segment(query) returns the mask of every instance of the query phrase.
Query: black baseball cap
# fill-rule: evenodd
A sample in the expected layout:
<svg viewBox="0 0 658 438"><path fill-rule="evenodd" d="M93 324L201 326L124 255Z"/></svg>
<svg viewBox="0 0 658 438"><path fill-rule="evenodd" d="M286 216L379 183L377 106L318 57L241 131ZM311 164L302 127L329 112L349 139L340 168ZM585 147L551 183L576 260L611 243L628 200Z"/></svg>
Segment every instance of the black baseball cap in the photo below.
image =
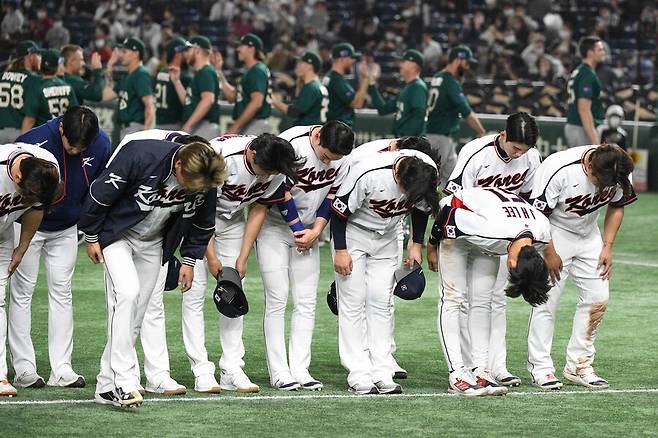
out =
<svg viewBox="0 0 658 438"><path fill-rule="evenodd" d="M16 52L17 58L22 58L30 54L40 52L39 48L34 41L30 40L26 40L18 44L16 48Z"/></svg>
<svg viewBox="0 0 658 438"><path fill-rule="evenodd" d="M424 64L424 58L423 54L419 51L414 49L407 49L399 59L403 61L405 60L413 62L420 66L422 68Z"/></svg>
<svg viewBox="0 0 658 438"><path fill-rule="evenodd" d="M316 73L320 71L322 65L322 61L320 56L313 52L309 51L299 56L294 57L297 61L301 61L312 65Z"/></svg>
<svg viewBox="0 0 658 438"><path fill-rule="evenodd" d="M450 63L455 59L461 59L466 60L470 63L477 64L478 62L477 58L474 57L472 52L470 48L464 45L457 45L450 49L448 58Z"/></svg>
<svg viewBox="0 0 658 438"><path fill-rule="evenodd" d="M62 64L63 60L59 51L51 48L41 52L42 56L41 67L49 70L56 69L58 65Z"/></svg>
<svg viewBox="0 0 658 438"><path fill-rule="evenodd" d="M199 35L192 37L189 41L191 45L202 48L207 50L211 50L212 49L212 45L210 39L204 36Z"/></svg>
<svg viewBox="0 0 658 438"><path fill-rule="evenodd" d="M168 56L173 57L177 53L183 52L189 48L193 47L193 44L179 36L175 36L168 41L166 45L166 49Z"/></svg>
<svg viewBox="0 0 658 438"><path fill-rule="evenodd" d="M352 44L346 42L342 42L333 46L331 50L331 57L334 59L342 57L349 57L357 59L362 56L362 52L357 52Z"/></svg>
<svg viewBox="0 0 658 438"><path fill-rule="evenodd" d="M262 39L256 35L252 33L248 33L243 36L237 41L234 43L237 45L245 45L253 47L259 52L262 52L264 49L264 45Z"/></svg>
<svg viewBox="0 0 658 438"><path fill-rule="evenodd" d="M131 37L126 39L121 43L116 45L117 47L140 52L140 59L143 59L145 54L145 45L142 40L136 37Z"/></svg>
<svg viewBox="0 0 658 438"><path fill-rule="evenodd" d="M400 268L394 272L394 278L396 282L396 285L394 289L394 295L406 300L413 300L419 298L422 294L426 285L425 277L421 265L414 261L412 268L404 267Z"/></svg>

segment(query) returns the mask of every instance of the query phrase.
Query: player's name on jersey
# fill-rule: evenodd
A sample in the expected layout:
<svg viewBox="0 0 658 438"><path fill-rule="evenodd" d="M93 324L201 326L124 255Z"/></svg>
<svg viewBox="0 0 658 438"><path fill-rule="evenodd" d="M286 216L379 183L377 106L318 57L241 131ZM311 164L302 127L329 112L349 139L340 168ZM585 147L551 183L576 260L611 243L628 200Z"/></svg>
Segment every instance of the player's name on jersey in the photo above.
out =
<svg viewBox="0 0 658 438"><path fill-rule="evenodd" d="M71 91L71 87L68 85L63 85L61 86L57 86L47 87L43 89L43 93L46 98L66 96L70 95Z"/></svg>
<svg viewBox="0 0 658 438"><path fill-rule="evenodd" d="M18 72L8 71L3 73L2 78L3 81L9 81L23 83L25 79L27 79L28 75L24 73Z"/></svg>

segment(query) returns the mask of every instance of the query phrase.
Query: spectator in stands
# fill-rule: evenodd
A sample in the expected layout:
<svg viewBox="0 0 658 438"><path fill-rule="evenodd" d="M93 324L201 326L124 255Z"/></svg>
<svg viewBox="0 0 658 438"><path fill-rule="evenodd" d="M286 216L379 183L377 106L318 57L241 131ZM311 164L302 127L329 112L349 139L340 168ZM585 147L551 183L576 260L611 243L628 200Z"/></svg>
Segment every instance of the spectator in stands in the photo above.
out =
<svg viewBox="0 0 658 438"><path fill-rule="evenodd" d="M66 45L62 47L61 54L63 59L64 81L73 88L77 100L80 105L83 105L85 101L99 102L103 100L108 100L112 98L111 94L104 94L105 84L100 55L97 53L92 54L90 59L91 75L91 80L87 81L82 78L85 73L86 67L83 55L83 51L81 47L77 45Z"/></svg>
<svg viewBox="0 0 658 438"><path fill-rule="evenodd" d="M232 23L232 28L234 32L240 36L245 35L251 32L254 28L253 24L253 18L251 13L247 10L243 10L234 20Z"/></svg>
<svg viewBox="0 0 658 438"><path fill-rule="evenodd" d="M96 53L100 55L102 63L107 63L112 56L112 50L108 41L109 27L104 23L100 23L96 28L94 38L91 49L90 54L92 55Z"/></svg>
<svg viewBox="0 0 658 438"><path fill-rule="evenodd" d="M37 9L36 16L30 23L30 34L35 40L40 41L44 39L46 34L53 24L52 18L48 16L48 12L45 6L41 6Z"/></svg>
<svg viewBox="0 0 658 438"><path fill-rule="evenodd" d="M294 0L292 12L295 18L295 33L302 31L303 28L307 22L310 15L310 13L305 0Z"/></svg>
<svg viewBox="0 0 658 438"><path fill-rule="evenodd" d="M267 64L270 69L274 71L284 72L289 70L294 52L294 44L291 40L290 36L286 31L280 35L277 43L268 56L267 60Z"/></svg>
<svg viewBox="0 0 658 438"><path fill-rule="evenodd" d="M67 45L70 41L70 34L68 30L64 27L63 22L61 16L57 15L54 18L53 25L48 31L45 36L45 40L48 46L52 48L61 49L65 45Z"/></svg>
<svg viewBox="0 0 658 438"><path fill-rule="evenodd" d="M236 13L236 8L235 3L231 0L217 0L212 6L210 10L209 17L210 20L215 21L223 20L229 22L231 21Z"/></svg>
<svg viewBox="0 0 658 438"><path fill-rule="evenodd" d="M535 69L536 73L531 73L530 79L537 81L541 81L549 83L553 83L557 77L553 64L547 55L541 55L537 60Z"/></svg>
<svg viewBox="0 0 658 438"><path fill-rule="evenodd" d="M329 20L329 16L327 11L326 4L323 0L320 0L315 3L313 7L313 11L308 19L308 23L317 33L321 35L325 34L328 30Z"/></svg>
<svg viewBox="0 0 658 438"><path fill-rule="evenodd" d="M4 3L3 6L4 17L0 25L1 35L4 40L17 38L22 31L25 23L25 19L20 8L20 0L11 0Z"/></svg>
<svg viewBox="0 0 658 438"><path fill-rule="evenodd" d="M423 50L423 55L425 59L425 68L428 72L432 73L437 70L442 53L442 49L439 43L433 39L431 32L423 32L423 38L422 42Z"/></svg>
<svg viewBox="0 0 658 438"><path fill-rule="evenodd" d="M142 20L141 37L145 43L150 54L157 56L158 52L158 46L160 45L161 37L161 28L160 24L154 22L150 14L149 13L145 13Z"/></svg>
<svg viewBox="0 0 658 438"><path fill-rule="evenodd" d="M619 105L612 105L606 110L605 119L605 123L597 126L597 131L601 139L601 143L616 144L626 150L627 150L627 133L625 129L623 129L621 125L624 120L624 109Z"/></svg>
<svg viewBox="0 0 658 438"><path fill-rule="evenodd" d="M522 59L524 60L528 68L528 73L531 75L537 75L538 71L538 61L545 53L545 46L546 38L539 32L531 35L529 45L525 48L521 54Z"/></svg>

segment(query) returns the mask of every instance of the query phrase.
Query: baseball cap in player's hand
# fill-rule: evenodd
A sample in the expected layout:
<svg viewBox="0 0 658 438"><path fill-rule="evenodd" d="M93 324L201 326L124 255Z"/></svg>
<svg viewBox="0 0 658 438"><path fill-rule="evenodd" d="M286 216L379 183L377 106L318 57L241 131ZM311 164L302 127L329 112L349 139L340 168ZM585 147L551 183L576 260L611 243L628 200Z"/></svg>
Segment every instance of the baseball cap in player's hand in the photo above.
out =
<svg viewBox="0 0 658 438"><path fill-rule="evenodd" d="M210 39L204 36L198 35L193 37L192 37L189 42L194 46L199 47L206 50L210 50L212 49L212 45Z"/></svg>
<svg viewBox="0 0 658 438"><path fill-rule="evenodd" d="M34 41L30 40L26 40L19 43L16 49L16 54L17 58L22 58L30 54L39 52L39 48Z"/></svg>
<svg viewBox="0 0 658 438"><path fill-rule="evenodd" d="M477 64L478 62L477 58L474 57L470 48L464 45L458 45L453 47L450 51L448 58L450 63L455 59L461 59L466 60L470 63Z"/></svg>
<svg viewBox="0 0 658 438"><path fill-rule="evenodd" d="M117 47L127 49L127 50L138 51L140 54L140 59L143 59L145 54L145 45L142 40L136 37L131 37L126 39L121 43L116 45Z"/></svg>
<svg viewBox="0 0 658 438"><path fill-rule="evenodd" d="M361 57L363 53L355 51L355 50L352 44L346 42L342 42L333 46L331 52L331 57L334 59L342 57L349 57L357 59Z"/></svg>
<svg viewBox="0 0 658 438"><path fill-rule="evenodd" d="M426 283L424 274L421 265L416 262L415 261L412 268L402 267L394 272L394 278L396 282L396 285L394 289L394 295L406 300L413 300L419 298L423 293Z"/></svg>
<svg viewBox="0 0 658 438"><path fill-rule="evenodd" d="M410 61L415 63L422 68L424 64L424 57L422 53L417 50L413 49L407 49L399 59L403 61L405 60Z"/></svg>

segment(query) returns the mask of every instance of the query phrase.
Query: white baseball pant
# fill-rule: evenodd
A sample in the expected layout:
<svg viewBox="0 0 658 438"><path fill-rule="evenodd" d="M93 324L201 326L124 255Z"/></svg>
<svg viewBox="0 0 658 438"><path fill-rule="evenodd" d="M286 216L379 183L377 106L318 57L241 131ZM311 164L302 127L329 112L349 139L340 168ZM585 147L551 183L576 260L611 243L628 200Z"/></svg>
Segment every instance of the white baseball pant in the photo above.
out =
<svg viewBox="0 0 658 438"><path fill-rule="evenodd" d="M48 294L48 350L52 377L57 380L64 375L69 375L73 373L71 362L73 343L73 317L71 284L77 257L78 246L77 227L73 226L64 230L51 232L37 231L20 264L10 280L9 318L8 337L13 367L17 376L27 373L37 373L37 366L35 352L31 337L31 303L38 276L40 260L43 256L46 275ZM19 223L14 225L15 244L17 245L21 227Z"/></svg>
<svg viewBox="0 0 658 438"><path fill-rule="evenodd" d="M291 377L299 383L306 383L311 359L311 346L315 320L315 311L320 268L320 256L317 240L310 250L299 253L294 243L294 238L288 226L280 224L267 218L257 238L256 250L265 294L264 332L267 362L272 386L280 379L287 383ZM293 310L290 322L290 332L287 358L285 342L285 314L289 291L291 292L293 301Z"/></svg>
<svg viewBox="0 0 658 438"><path fill-rule="evenodd" d="M336 274L336 281L338 301L339 343L339 352L341 363L348 371L348 385L353 386L371 386L378 381L390 381L394 371L390 366L392 304L393 274L398 265L398 246L397 235L393 233L383 235L360 228L348 222L346 232L346 241L353 265L352 274L345 276Z"/></svg>
<svg viewBox="0 0 658 438"><path fill-rule="evenodd" d="M126 392L138 389L135 378L135 371L137 367L135 350L136 332L135 328L141 325L161 269L162 241L141 241L128 236L124 237L103 249L105 273L107 316L107 343L101 358L100 371L97 377L96 393L103 393L120 386Z"/></svg>
<svg viewBox="0 0 658 438"><path fill-rule="evenodd" d="M489 355L488 368L497 376L507 372L506 355L506 327L507 321L506 317L507 297L505 293L509 275L509 271L507 265L507 256L500 256L500 265L493 291L491 303L491 320L489 344Z"/></svg>
<svg viewBox="0 0 658 438"><path fill-rule="evenodd" d="M191 289L183 295L182 313L183 317L183 337L185 348L195 377L209 373L214 374L215 368L214 364L208 360L208 355L205 345L203 308L208 282L208 272L207 261L195 265L194 279ZM231 374L242 369L244 365L243 359L245 352L242 336L243 330L243 317L230 318L219 313L219 331L222 354L219 361L219 367L227 373ZM215 248L216 254L223 266L235 267L235 263L239 255L244 235L245 219L241 212L230 220L216 218L215 241ZM217 282L212 280L211 287L214 291Z"/></svg>
<svg viewBox="0 0 658 438"><path fill-rule="evenodd" d="M7 321L5 309L5 303L6 287L9 278L8 269L14 249L14 234L13 227L9 226L7 229L0 233L0 380L6 379L8 370L7 366L6 349L7 325Z"/></svg>
<svg viewBox="0 0 658 438"><path fill-rule="evenodd" d="M578 302L573 321L572 333L567 348L565 369L582 374L591 371L595 353L594 343L597 331L607 308L609 293L609 281L599 276L598 260L602 249L602 240L598 228L594 227L587 236L583 237L552 225L552 237L555 248L564 263L560 281L550 290L548 303L532 308L529 322L528 345L528 369L535 381L548 374L556 374L551 354L556 312L568 276L572 277L578 292Z"/></svg>

